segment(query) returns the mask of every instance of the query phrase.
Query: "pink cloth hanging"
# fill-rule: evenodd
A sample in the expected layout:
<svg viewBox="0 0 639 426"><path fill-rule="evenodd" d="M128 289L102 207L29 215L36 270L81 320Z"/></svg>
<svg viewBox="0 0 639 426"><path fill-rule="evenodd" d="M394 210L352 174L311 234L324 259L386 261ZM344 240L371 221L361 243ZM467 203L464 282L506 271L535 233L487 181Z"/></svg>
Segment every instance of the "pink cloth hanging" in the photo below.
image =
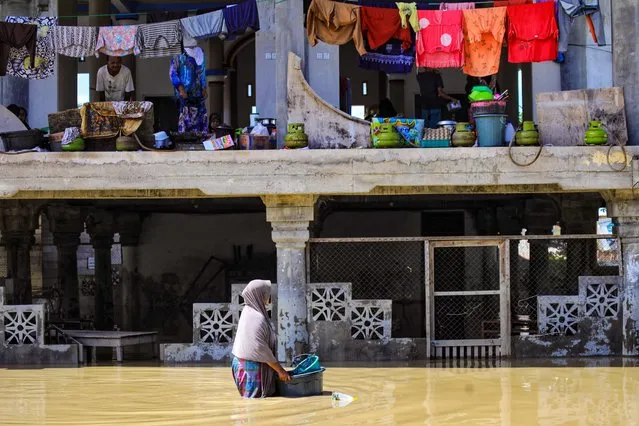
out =
<svg viewBox="0 0 639 426"><path fill-rule="evenodd" d="M465 2L467 3L440 3L440 6L439 10L470 10L475 9L476 6L475 3L469 2Z"/></svg>
<svg viewBox="0 0 639 426"><path fill-rule="evenodd" d="M420 29L416 37L416 59L418 67L435 68L459 68L463 66L464 60L464 48L462 27L463 19L463 14L461 10L455 11L442 11L418 10L418 16Z"/></svg>

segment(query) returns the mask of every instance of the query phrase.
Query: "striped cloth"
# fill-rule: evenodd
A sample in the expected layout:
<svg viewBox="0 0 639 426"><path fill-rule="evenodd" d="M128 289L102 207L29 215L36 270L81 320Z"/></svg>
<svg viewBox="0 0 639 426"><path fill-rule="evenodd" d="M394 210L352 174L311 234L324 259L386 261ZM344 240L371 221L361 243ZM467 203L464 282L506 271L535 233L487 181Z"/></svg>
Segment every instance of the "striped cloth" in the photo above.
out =
<svg viewBox="0 0 639 426"><path fill-rule="evenodd" d="M140 57L145 58L150 58L181 55L182 51L182 29L179 21L173 21L151 24L142 25L138 28L137 37L137 43L141 50Z"/></svg>
<svg viewBox="0 0 639 426"><path fill-rule="evenodd" d="M58 26L52 28L52 42L55 52L61 55L72 57L88 57L95 54L98 33L98 29L94 27Z"/></svg>

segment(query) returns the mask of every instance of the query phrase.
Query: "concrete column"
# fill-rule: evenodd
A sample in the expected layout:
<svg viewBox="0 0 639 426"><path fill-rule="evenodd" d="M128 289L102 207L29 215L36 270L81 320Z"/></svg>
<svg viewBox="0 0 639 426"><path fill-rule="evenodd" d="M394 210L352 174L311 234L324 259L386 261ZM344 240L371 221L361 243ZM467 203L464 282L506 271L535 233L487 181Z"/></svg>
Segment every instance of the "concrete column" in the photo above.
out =
<svg viewBox="0 0 639 426"><path fill-rule="evenodd" d="M629 145L639 145L639 45L637 41L639 37L639 3L635 0L613 0L612 4L613 40L613 80L614 86L624 88Z"/></svg>
<svg viewBox="0 0 639 426"><path fill-rule="evenodd" d="M288 121L288 89L287 85L288 57L290 51L303 59L302 66L303 70L306 70L306 45L307 41L304 25L304 2L298 1L293 2L289 1L280 1L275 4L276 13L275 18L276 25L275 27L276 39L276 94L275 99L277 111L278 143L278 147L283 147Z"/></svg>
<svg viewBox="0 0 639 426"><path fill-rule="evenodd" d="M209 40L209 51L207 57L207 69L212 75L207 76L208 90L208 114L216 113L219 114L222 120L224 116L224 103L225 85L227 84L226 71L224 67L224 42L220 39L214 38Z"/></svg>
<svg viewBox="0 0 639 426"><path fill-rule="evenodd" d="M98 15L107 15L111 13L111 0L93 0L89 2L89 26L99 27L111 25L111 16L95 16ZM104 55L100 55L99 59L94 57L87 58L90 76L90 101L95 102L99 101L99 95L96 91L96 79L99 68L107 63L107 57Z"/></svg>
<svg viewBox="0 0 639 426"><path fill-rule="evenodd" d="M77 265L77 251L80 241L80 235L84 230L84 216L80 209L62 205L54 205L48 207L46 212L50 225L57 251L57 288L62 294L62 314L64 319L76 320L80 318L78 270Z"/></svg>
<svg viewBox="0 0 639 426"><path fill-rule="evenodd" d="M623 321L621 325L623 332L623 356L636 356L639 352L639 200L633 199L631 194L629 197L607 198L607 203L609 216L614 217L616 232L621 239L623 272L623 283L624 287L622 304L623 308Z"/></svg>
<svg viewBox="0 0 639 426"><path fill-rule="evenodd" d="M117 221L117 225L120 236L120 243L122 247L122 257L121 288L116 303L118 305L116 323L120 325L123 330L131 330L136 327L134 318L137 311L139 313L139 301L140 297L137 279L139 260L139 253L138 249L141 230L141 219L139 214L131 213L118 215Z"/></svg>
<svg viewBox="0 0 639 426"><path fill-rule="evenodd" d="M137 57L134 55L130 55L122 57L122 64L130 69L134 83L137 90L137 77L136 73ZM115 17L116 25L120 26L135 25L139 25L138 19L138 15L122 15ZM136 89L136 100L144 100L139 98L138 97L138 93Z"/></svg>
<svg viewBox="0 0 639 426"><path fill-rule="evenodd" d="M308 342L306 292L306 244L309 239L309 223L313 220L314 206L317 197L311 195L303 196L264 196L263 200L267 208L267 219L272 225L272 238L276 245L277 255L278 313L278 360L283 361L290 361L295 356L306 352L308 348Z"/></svg>
<svg viewBox="0 0 639 426"><path fill-rule="evenodd" d="M62 55L57 55L57 78L58 100L58 111L62 111L75 108L77 107L77 87L78 59L69 57ZM57 8L59 16L72 16L77 15L77 0L58 0ZM59 24L66 26L77 26L77 18L59 18Z"/></svg>
<svg viewBox="0 0 639 426"><path fill-rule="evenodd" d="M276 35L275 22L275 0L267 0L258 2L258 9L260 16L260 30L255 35L256 83L255 92L257 112L262 117L276 117L277 113L276 104L276 86L273 79L277 71Z"/></svg>
<svg viewBox="0 0 639 426"><path fill-rule="evenodd" d="M11 76L5 76L0 78L0 101L2 105L7 106L11 104L15 104L27 108L29 107L29 80ZM32 9L30 0L7 0L2 2L2 14L8 16L33 16L34 10Z"/></svg>
<svg viewBox="0 0 639 426"><path fill-rule="evenodd" d="M320 42L314 47L310 47L307 42L308 55L307 78L310 85L317 94L326 102L339 109L340 99L340 57L339 52L340 46L334 45L330 45Z"/></svg>
<svg viewBox="0 0 639 426"><path fill-rule="evenodd" d="M0 207L0 231L2 235L2 242L7 252L7 276L6 283L9 291L7 296L8 304L32 304L32 290L31 273L30 250L35 241L33 236L38 225L38 217L37 206L31 203L11 201L5 201Z"/></svg>
<svg viewBox="0 0 639 426"><path fill-rule="evenodd" d="M113 329L114 323L114 304L112 278L111 252L115 227L115 222L112 214L104 211L97 211L90 214L86 221L87 231L91 237L92 244L95 251L95 280L96 284L95 295L95 327L99 330L109 330Z"/></svg>

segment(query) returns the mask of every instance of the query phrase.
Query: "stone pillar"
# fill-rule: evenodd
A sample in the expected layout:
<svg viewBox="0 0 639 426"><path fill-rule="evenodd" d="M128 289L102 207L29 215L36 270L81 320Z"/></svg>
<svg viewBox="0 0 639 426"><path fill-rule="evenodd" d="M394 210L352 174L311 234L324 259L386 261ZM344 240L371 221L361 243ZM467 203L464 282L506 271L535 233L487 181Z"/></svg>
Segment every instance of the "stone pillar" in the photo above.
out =
<svg viewBox="0 0 639 426"><path fill-rule="evenodd" d="M32 293L31 272L30 251L34 242L34 234L38 224L38 215L37 206L28 202L6 201L0 207L0 231L2 235L2 242L7 252L7 280L12 283L12 294L9 294L8 303L24 305L32 303Z"/></svg>
<svg viewBox="0 0 639 426"><path fill-rule="evenodd" d="M99 330L112 330L114 325L114 305L112 275L111 252L115 230L115 222L112 214L105 211L96 211L89 215L86 222L87 227L87 231L91 237L92 244L95 251L94 257L95 261L95 327Z"/></svg>
<svg viewBox="0 0 639 426"><path fill-rule="evenodd" d="M290 51L302 59L302 70L306 70L306 34L304 26L305 19L304 10L304 2L276 1L275 8L276 55L276 94L275 98L277 114L278 140L278 147L283 147L288 121L288 89L287 85L288 57Z"/></svg>
<svg viewBox="0 0 639 426"><path fill-rule="evenodd" d="M213 38L209 40L209 51L207 57L208 62L207 69L209 76L207 76L208 88L208 114L217 113L222 121L224 117L224 90L227 83L226 72L224 65L224 42L218 38Z"/></svg>
<svg viewBox="0 0 639 426"><path fill-rule="evenodd" d="M138 248L141 231L141 219L139 214L133 213L126 213L118 216L117 223L118 231L120 235L120 243L122 247L122 258L121 287L116 303L118 305L116 323L120 325L123 330L133 330L136 326L136 322L134 318L139 309L139 300L140 296L137 281L139 258Z"/></svg>
<svg viewBox="0 0 639 426"><path fill-rule="evenodd" d="M53 235L54 243L57 249L57 288L62 294L62 315L65 320L79 320L80 316L78 271L77 264L77 252L80 241L80 235L84 230L84 217L82 211L78 208L62 205L54 205L48 207L46 212Z"/></svg>
<svg viewBox="0 0 639 426"><path fill-rule="evenodd" d="M98 27L111 25L111 16L103 16L111 13L111 0L91 0L89 3L89 26ZM100 55L99 59L94 57L87 58L90 76L90 101L95 102L99 101L99 93L95 91L97 74L99 68L107 63L107 57L104 55Z"/></svg>
<svg viewBox="0 0 639 426"><path fill-rule="evenodd" d="M69 57L62 55L56 55L57 65L58 111L62 111L70 109L77 108L77 87L78 59ZM63 16L72 16L77 15L77 0L58 0L58 15ZM66 26L77 26L77 18L67 18L59 18L59 24Z"/></svg>
<svg viewBox="0 0 639 426"><path fill-rule="evenodd" d="M306 294L306 245L309 239L309 224L313 219L314 205L317 198L311 194L302 196L264 196L263 200L267 208L267 219L272 225L272 238L276 245L277 255L278 313L278 360L283 361L289 361L295 356L306 352L308 348L308 340Z"/></svg>
<svg viewBox="0 0 639 426"><path fill-rule="evenodd" d="M137 57L133 55L128 55L123 57L122 58L122 64L130 69L135 87L136 87L136 100L138 100L137 83L136 64L137 66ZM120 26L135 25L139 25L138 19L139 19L138 15L132 14L128 14L126 15L122 15L116 16L116 25Z"/></svg>
<svg viewBox="0 0 639 426"><path fill-rule="evenodd" d="M29 108L29 81L25 79L6 75L0 78L0 103L5 106L12 104L16 104L25 108ZM8 16L33 16L34 12L31 6L31 0L6 0L2 2L2 14Z"/></svg>
<svg viewBox="0 0 639 426"><path fill-rule="evenodd" d="M622 304L623 310L623 321L621 325L623 332L623 356L635 356L639 354L639 200L633 199L631 194L628 198L611 198L607 197L608 215L614 218L616 232L621 241L623 273L623 283L624 287Z"/></svg>
<svg viewBox="0 0 639 426"><path fill-rule="evenodd" d="M635 0L613 0L612 4L613 40L612 44L613 58L613 82L615 87L622 87L624 91L628 132L628 145L639 145L639 46L637 42L639 38L639 3Z"/></svg>
<svg viewBox="0 0 639 426"><path fill-rule="evenodd" d="M274 77L277 71L276 65L277 61L276 46L275 7L275 0L265 0L258 2L258 9L260 17L260 31L255 33L255 48L256 70L260 70L256 74L255 96L257 111L260 117L277 117L276 102L276 86L274 83Z"/></svg>

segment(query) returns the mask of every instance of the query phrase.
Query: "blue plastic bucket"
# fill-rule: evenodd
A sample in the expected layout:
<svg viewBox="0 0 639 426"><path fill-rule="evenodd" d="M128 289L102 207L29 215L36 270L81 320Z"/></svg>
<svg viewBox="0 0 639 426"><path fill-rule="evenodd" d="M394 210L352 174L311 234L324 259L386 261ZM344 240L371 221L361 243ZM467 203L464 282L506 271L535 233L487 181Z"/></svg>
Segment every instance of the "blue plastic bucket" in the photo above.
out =
<svg viewBox="0 0 639 426"><path fill-rule="evenodd" d="M502 114L481 114L474 116L478 138L478 145L481 147L495 147L504 145L505 137L505 132L507 121L507 116Z"/></svg>

